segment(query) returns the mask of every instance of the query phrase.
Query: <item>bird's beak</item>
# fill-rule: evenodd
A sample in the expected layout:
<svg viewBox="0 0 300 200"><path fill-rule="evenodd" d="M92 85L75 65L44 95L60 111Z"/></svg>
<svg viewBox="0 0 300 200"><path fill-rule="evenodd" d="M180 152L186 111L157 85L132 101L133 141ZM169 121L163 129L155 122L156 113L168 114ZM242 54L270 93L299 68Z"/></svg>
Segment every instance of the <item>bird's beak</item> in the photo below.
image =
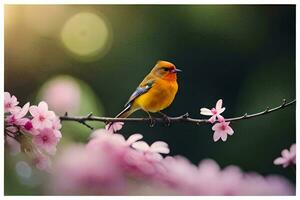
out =
<svg viewBox="0 0 300 200"><path fill-rule="evenodd" d="M182 72L182 70L178 69L173 69L171 72L173 73Z"/></svg>

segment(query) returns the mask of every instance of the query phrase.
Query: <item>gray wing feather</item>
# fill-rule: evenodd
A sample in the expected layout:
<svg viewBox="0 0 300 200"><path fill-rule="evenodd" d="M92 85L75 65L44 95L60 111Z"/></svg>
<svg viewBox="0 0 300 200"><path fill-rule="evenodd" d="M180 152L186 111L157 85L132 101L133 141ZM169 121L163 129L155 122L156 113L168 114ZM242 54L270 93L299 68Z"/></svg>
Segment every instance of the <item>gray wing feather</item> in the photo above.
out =
<svg viewBox="0 0 300 200"><path fill-rule="evenodd" d="M124 107L126 107L135 99L145 93L150 90L154 82L155 81L149 81L146 85L141 87L141 86L136 88L136 89L132 94L127 102Z"/></svg>

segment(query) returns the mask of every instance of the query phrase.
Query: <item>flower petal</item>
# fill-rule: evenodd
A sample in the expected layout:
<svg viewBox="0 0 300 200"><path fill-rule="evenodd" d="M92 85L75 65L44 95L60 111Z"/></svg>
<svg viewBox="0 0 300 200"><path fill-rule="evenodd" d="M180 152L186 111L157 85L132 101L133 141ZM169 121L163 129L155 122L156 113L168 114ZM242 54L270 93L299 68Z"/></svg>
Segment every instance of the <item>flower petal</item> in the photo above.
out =
<svg viewBox="0 0 300 200"><path fill-rule="evenodd" d="M296 153L296 144L292 144L294 145L291 145L290 149L290 153Z"/></svg>
<svg viewBox="0 0 300 200"><path fill-rule="evenodd" d="M213 138L214 142L218 141L219 140L221 136L221 132L215 131L217 132L214 132Z"/></svg>
<svg viewBox="0 0 300 200"><path fill-rule="evenodd" d="M139 141L132 144L133 149L134 148L141 151L148 151L150 148L148 144L145 142L143 141Z"/></svg>
<svg viewBox="0 0 300 200"><path fill-rule="evenodd" d="M11 97L10 93L8 92L4 92L4 99L5 101L10 99Z"/></svg>
<svg viewBox="0 0 300 200"><path fill-rule="evenodd" d="M154 142L150 147L150 151L153 152L159 153L168 154L170 151L168 147L168 144L162 141L156 141L158 142Z"/></svg>
<svg viewBox="0 0 300 200"><path fill-rule="evenodd" d="M203 115L210 116L214 114L211 112L212 111L206 108L201 108L200 110L200 114Z"/></svg>
<svg viewBox="0 0 300 200"><path fill-rule="evenodd" d="M285 163L286 161L284 158L280 157L277 158L272 162L276 165L281 165Z"/></svg>
<svg viewBox="0 0 300 200"><path fill-rule="evenodd" d="M28 103L30 102L26 103L16 116L16 118L20 119L20 118L24 117L27 113L29 109L30 103Z"/></svg>
<svg viewBox="0 0 300 200"><path fill-rule="evenodd" d="M167 147L157 147L153 148L150 148L150 151L154 153L169 154L170 153L170 149Z"/></svg>
<svg viewBox="0 0 300 200"><path fill-rule="evenodd" d="M215 131L220 129L220 127L221 123L215 123L217 124L213 125L212 130Z"/></svg>
<svg viewBox="0 0 300 200"><path fill-rule="evenodd" d="M217 101L216 106L216 110L219 111L222 107L222 99L221 99Z"/></svg>
<svg viewBox="0 0 300 200"><path fill-rule="evenodd" d="M112 123L108 123L105 127L105 129L112 133L114 133L118 131L119 130L121 130L124 124L124 122L110 122Z"/></svg>
<svg viewBox="0 0 300 200"><path fill-rule="evenodd" d="M233 130L229 125L226 129L228 135L233 135L234 131Z"/></svg>
<svg viewBox="0 0 300 200"><path fill-rule="evenodd" d="M216 115L214 115L210 118L209 119L208 121L211 123L214 123L216 120Z"/></svg>
<svg viewBox="0 0 300 200"><path fill-rule="evenodd" d="M143 135L139 134L134 134L130 136L127 140L127 144L131 145L132 144L137 141L143 138Z"/></svg>
<svg viewBox="0 0 300 200"><path fill-rule="evenodd" d="M46 102L42 101L38 104L38 106L39 110L43 112L49 111L48 110L48 106Z"/></svg>
<svg viewBox="0 0 300 200"><path fill-rule="evenodd" d="M227 137L227 134L225 133L224 132L221 136L222 141L226 141Z"/></svg>
<svg viewBox="0 0 300 200"><path fill-rule="evenodd" d="M225 120L223 116L219 115L216 117L218 117L218 121L221 122L225 122Z"/></svg>
<svg viewBox="0 0 300 200"><path fill-rule="evenodd" d="M37 106L33 105L34 106L30 106L29 110L30 114L34 117L38 115L39 115L39 111Z"/></svg>
<svg viewBox="0 0 300 200"><path fill-rule="evenodd" d="M289 157L289 153L290 154L288 150L287 149L283 149L285 150L282 150L281 154L284 158Z"/></svg>
<svg viewBox="0 0 300 200"><path fill-rule="evenodd" d="M223 113L225 111L225 107L222 108L218 110L217 110L219 114Z"/></svg>
<svg viewBox="0 0 300 200"><path fill-rule="evenodd" d="M52 120L53 119L57 116L55 115L54 111L48 111L46 116L47 118Z"/></svg>
<svg viewBox="0 0 300 200"><path fill-rule="evenodd" d="M153 147L168 147L168 144L165 142L161 141L157 141L155 142L150 146Z"/></svg>

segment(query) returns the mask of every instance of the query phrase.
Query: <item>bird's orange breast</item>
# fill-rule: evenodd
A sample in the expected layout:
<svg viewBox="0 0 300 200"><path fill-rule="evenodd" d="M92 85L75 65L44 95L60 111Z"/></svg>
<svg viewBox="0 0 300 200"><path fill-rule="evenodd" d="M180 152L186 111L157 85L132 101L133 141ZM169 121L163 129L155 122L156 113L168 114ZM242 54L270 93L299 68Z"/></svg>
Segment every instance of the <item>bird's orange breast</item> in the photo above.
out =
<svg viewBox="0 0 300 200"><path fill-rule="evenodd" d="M135 100L134 104L135 104L145 111L152 112L157 112L162 110L168 107L173 101L175 97L178 90L178 85L176 80L169 81L167 80L160 79L156 80L151 89L146 93L140 96Z"/></svg>

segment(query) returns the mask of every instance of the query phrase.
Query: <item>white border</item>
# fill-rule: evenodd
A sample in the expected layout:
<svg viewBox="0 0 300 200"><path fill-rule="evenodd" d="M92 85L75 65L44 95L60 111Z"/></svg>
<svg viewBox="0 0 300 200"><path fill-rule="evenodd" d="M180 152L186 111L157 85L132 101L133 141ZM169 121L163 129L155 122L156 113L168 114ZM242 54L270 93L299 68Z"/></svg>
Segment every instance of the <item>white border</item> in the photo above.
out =
<svg viewBox="0 0 300 200"><path fill-rule="evenodd" d="M20 0L4 0L1 4L0 12L1 20L0 25L1 49L1 55L0 60L2 73L0 73L0 81L4 83L4 4L297 4L298 1L294 0L285 1L273 0L248 1L244 0L232 0L228 1L222 0L206 0L202 1L190 0L181 1L177 0L148 0L140 1L122 0L124 1L116 0L103 0L99 1L95 0L74 0L70 1L56 0L26 0L28 1ZM141 197L126 197L114 196L110 197L98 196L65 196L61 198L68 199L79 199L83 198L88 199L127 199L131 198L136 199L141 199ZM4 173L4 144L3 137L0 137L1 147L0 152L2 156L2 160L0 168L1 172L0 191L2 197L4 194L4 181L3 177ZM300 55L298 47L299 47L299 25L300 17L299 13L296 13L296 59L296 65L299 66L299 61ZM246 197L239 197L230 197L228 198L243 199L251 199L255 198L260 199L296 199L296 197L256 197L252 196ZM168 199L172 200L177 199L186 199L187 197L178 196L154 197L147 197L143 196L142 199ZM21 198L25 200L30 199L39 199L42 197L36 196L6 196L5 199L17 199ZM296 191L299 196L300 185L299 187L299 172L300 168L298 164L297 168ZM300 81L296 79L296 99L300 99L299 92ZM191 198L208 198L219 199L227 197L214 197L201 196L197 197L188 197ZM50 199L57 199L58 196L44 196L41 198ZM3 105L3 93L4 92L0 92L0 104ZM296 121L296 134L299 126L299 121L297 116ZM0 106L1 117L3 122L3 106ZM297 163L299 163L299 149L297 146ZM300 110L297 102L296 111L298 114ZM296 77L299 77L299 71L296 67ZM2 91L4 91L4 85L2 83L0 87ZM297 135L296 140L299 145L300 139ZM4 123L0 123L0 129L3 130L3 124Z"/></svg>
<svg viewBox="0 0 300 200"><path fill-rule="evenodd" d="M4 0L4 4L295 4L299 1L295 0L250 0L252 1L246 0L228 0L230 1L222 0L140 0L136 1L130 0L85 0L87 1L81 0L73 0L69 1L63 0L42 0L44 1L38 0Z"/></svg>

